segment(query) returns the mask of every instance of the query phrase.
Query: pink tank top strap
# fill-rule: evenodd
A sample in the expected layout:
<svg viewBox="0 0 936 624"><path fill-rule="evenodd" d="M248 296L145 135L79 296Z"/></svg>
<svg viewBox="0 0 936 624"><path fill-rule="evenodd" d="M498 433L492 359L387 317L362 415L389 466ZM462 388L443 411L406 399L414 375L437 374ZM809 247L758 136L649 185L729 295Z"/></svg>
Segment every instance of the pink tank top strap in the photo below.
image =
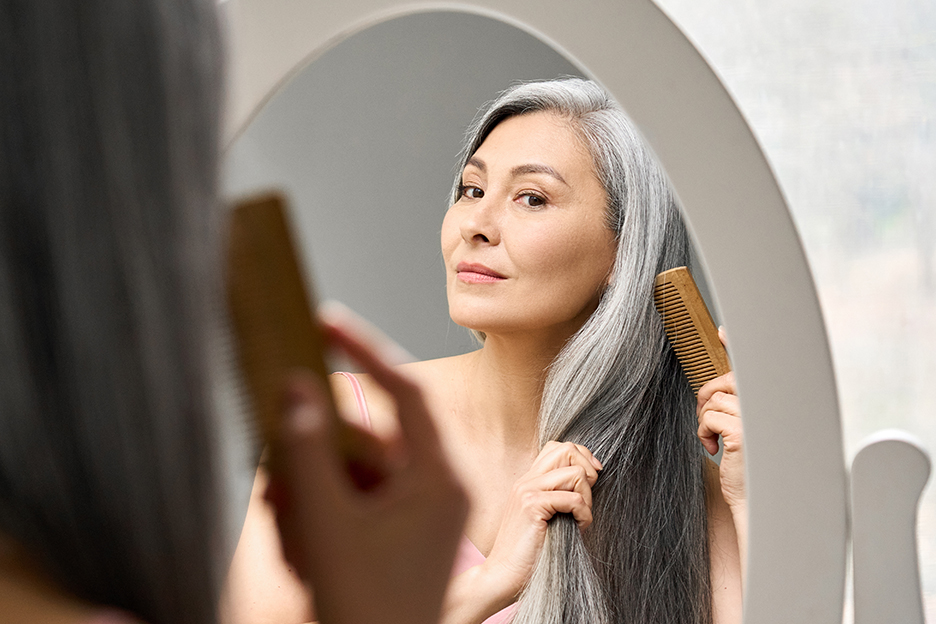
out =
<svg viewBox="0 0 936 624"><path fill-rule="evenodd" d="M467 537L463 536L457 552L452 573L453 577L472 567L482 564L485 560L484 556ZM343 376L350 384L359 412L362 424L368 429L372 429L371 420L363 390L359 381L353 374L345 372L336 372L335 374ZM501 611L486 619L482 624L508 624L517 608L517 603L513 603Z"/></svg>
<svg viewBox="0 0 936 624"><path fill-rule="evenodd" d="M371 429L372 425L370 416L362 387L357 379L353 374L345 372L338 372L334 374L340 375L346 378L351 386L352 390L362 423L367 429Z"/></svg>

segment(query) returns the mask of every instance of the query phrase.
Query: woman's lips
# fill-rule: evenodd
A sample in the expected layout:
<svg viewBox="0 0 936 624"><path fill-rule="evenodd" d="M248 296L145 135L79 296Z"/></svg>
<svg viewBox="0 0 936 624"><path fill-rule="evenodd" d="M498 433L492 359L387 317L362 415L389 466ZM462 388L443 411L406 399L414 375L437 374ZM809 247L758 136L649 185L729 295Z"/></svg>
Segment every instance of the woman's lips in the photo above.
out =
<svg viewBox="0 0 936 624"><path fill-rule="evenodd" d="M507 279L502 275L483 265L461 262L456 266L457 277L461 282L473 284L494 283Z"/></svg>

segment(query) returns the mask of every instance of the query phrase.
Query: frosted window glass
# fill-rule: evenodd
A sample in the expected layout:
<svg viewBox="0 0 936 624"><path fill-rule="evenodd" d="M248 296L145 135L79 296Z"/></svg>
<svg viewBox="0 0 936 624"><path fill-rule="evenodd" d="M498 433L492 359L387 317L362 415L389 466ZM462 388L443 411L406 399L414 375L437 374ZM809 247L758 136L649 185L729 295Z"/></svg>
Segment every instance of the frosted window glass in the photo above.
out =
<svg viewBox="0 0 936 624"><path fill-rule="evenodd" d="M758 137L786 195L810 262L829 333L843 414L846 451L852 457L861 438L881 428L900 427L921 437L929 450L936 453L936 4L929 0L657 0L715 67ZM918 526L927 620L936 621L936 489L930 483L922 501ZM810 432L791 432L789 444Z"/></svg>

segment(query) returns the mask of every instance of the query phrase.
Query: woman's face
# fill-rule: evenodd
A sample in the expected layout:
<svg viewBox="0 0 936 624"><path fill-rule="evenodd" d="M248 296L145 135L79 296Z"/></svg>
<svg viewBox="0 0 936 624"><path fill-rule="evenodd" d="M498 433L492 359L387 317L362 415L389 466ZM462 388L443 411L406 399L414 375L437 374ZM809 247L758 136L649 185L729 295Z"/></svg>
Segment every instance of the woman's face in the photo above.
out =
<svg viewBox="0 0 936 624"><path fill-rule="evenodd" d="M606 225L607 196L597 177L589 153L566 120L552 113L538 112L509 118L497 125L464 168L460 198L447 212L442 229L442 248L447 274L447 291L451 318L458 324L490 334L525 332L544 332L564 338L576 331L595 309L613 265L616 247L614 234Z"/></svg>

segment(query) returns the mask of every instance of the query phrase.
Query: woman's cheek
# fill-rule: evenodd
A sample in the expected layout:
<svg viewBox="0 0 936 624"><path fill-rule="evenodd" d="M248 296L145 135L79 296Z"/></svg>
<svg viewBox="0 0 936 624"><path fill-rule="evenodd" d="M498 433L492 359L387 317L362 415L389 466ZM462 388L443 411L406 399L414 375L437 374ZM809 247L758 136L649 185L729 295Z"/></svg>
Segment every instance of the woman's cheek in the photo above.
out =
<svg viewBox="0 0 936 624"><path fill-rule="evenodd" d="M447 265L452 253L457 246L460 234L453 215L453 209L450 209L443 220L440 237L441 241L441 249L444 261Z"/></svg>

